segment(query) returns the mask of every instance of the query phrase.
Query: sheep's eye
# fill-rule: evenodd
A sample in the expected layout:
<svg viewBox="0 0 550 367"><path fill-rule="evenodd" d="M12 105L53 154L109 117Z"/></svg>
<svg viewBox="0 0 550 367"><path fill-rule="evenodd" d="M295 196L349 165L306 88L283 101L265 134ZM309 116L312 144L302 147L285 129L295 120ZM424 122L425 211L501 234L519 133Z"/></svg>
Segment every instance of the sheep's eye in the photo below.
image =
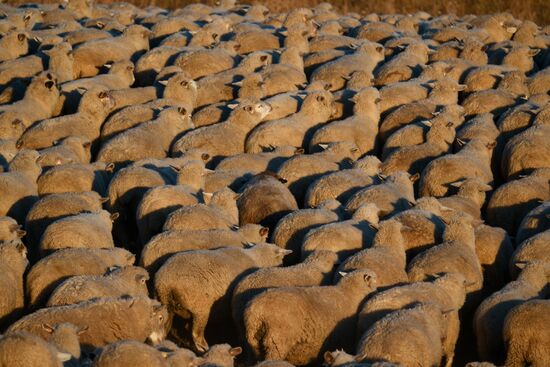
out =
<svg viewBox="0 0 550 367"><path fill-rule="evenodd" d="M163 315L159 315L159 320L161 323L164 319Z"/></svg>
<svg viewBox="0 0 550 367"><path fill-rule="evenodd" d="M182 81L180 84L181 86L186 87L188 86L188 82L186 81Z"/></svg>
<svg viewBox="0 0 550 367"><path fill-rule="evenodd" d="M248 112L252 112L253 110L252 106L247 106L243 109Z"/></svg>

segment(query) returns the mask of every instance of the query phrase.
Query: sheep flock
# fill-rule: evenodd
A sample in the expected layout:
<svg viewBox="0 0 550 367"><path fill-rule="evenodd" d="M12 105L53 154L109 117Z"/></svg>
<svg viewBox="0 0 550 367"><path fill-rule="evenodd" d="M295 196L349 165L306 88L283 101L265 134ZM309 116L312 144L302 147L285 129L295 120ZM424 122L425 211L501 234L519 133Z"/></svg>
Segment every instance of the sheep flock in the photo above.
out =
<svg viewBox="0 0 550 367"><path fill-rule="evenodd" d="M550 366L550 29L505 13L487 15L373 14L343 13L328 3L273 14L265 5L248 5L226 0L213 5L192 4L171 11L155 6L140 8L127 3L97 4L90 0L65 0L59 4L0 5L0 367L210 367L374 366L431 367Z"/></svg>

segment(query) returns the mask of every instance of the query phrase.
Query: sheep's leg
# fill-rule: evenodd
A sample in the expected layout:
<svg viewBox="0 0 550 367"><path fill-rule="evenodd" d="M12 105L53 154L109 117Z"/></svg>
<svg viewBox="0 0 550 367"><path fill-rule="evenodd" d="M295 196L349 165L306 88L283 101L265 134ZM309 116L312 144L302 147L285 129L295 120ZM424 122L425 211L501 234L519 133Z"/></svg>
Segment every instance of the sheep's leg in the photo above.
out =
<svg viewBox="0 0 550 367"><path fill-rule="evenodd" d="M193 315L192 336L195 347L198 351L202 352L206 352L209 348L209 346L204 336L204 334L208 320L207 315L198 314Z"/></svg>
<svg viewBox="0 0 550 367"><path fill-rule="evenodd" d="M523 346L513 342L509 342L507 348L507 353L505 367L522 367L526 366L525 356L524 355Z"/></svg>
<svg viewBox="0 0 550 367"><path fill-rule="evenodd" d="M451 353L445 355L444 358L444 366L447 367L451 367L454 357L454 353L451 352Z"/></svg>

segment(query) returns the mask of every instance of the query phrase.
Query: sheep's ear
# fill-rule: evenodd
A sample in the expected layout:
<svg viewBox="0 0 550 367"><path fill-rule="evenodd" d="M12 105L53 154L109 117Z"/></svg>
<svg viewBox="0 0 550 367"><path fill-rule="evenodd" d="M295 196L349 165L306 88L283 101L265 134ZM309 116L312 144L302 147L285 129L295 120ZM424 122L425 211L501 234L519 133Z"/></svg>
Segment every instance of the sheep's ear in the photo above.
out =
<svg viewBox="0 0 550 367"><path fill-rule="evenodd" d="M27 38L25 34L23 33L21 33L17 35L18 40L21 42L23 42Z"/></svg>
<svg viewBox="0 0 550 367"><path fill-rule="evenodd" d="M17 229L16 232L18 238L20 238L24 237L27 233L26 231L21 229Z"/></svg>
<svg viewBox="0 0 550 367"><path fill-rule="evenodd" d="M417 181L420 177L420 174L418 173L416 173L409 178L412 183L413 181L413 183Z"/></svg>
<svg viewBox="0 0 550 367"><path fill-rule="evenodd" d="M463 84L458 84L455 88L456 91L464 91L467 87L467 85Z"/></svg>
<svg viewBox="0 0 550 367"><path fill-rule="evenodd" d="M160 80L156 82L158 82L158 83L164 86L167 86L168 82L168 80Z"/></svg>
<svg viewBox="0 0 550 367"><path fill-rule="evenodd" d="M432 126L432 122L428 120L422 120L424 121L420 121L420 123L428 127L431 127Z"/></svg>
<svg viewBox="0 0 550 367"><path fill-rule="evenodd" d="M240 104L236 103L230 103L226 105L228 106L227 107L232 110L233 110Z"/></svg>
<svg viewBox="0 0 550 367"><path fill-rule="evenodd" d="M373 285L375 279L374 278L371 274L365 274L363 278L367 285L369 286Z"/></svg>
<svg viewBox="0 0 550 367"><path fill-rule="evenodd" d="M542 50L538 49L530 49L530 52L529 50L528 55L532 57L537 55Z"/></svg>
<svg viewBox="0 0 550 367"><path fill-rule="evenodd" d="M235 199L233 200L238 200L242 195L242 193L239 193L235 194L233 198Z"/></svg>
<svg viewBox="0 0 550 367"><path fill-rule="evenodd" d="M187 114L187 110L183 107L178 107L178 111L181 115L185 115Z"/></svg>
<svg viewBox="0 0 550 367"><path fill-rule="evenodd" d="M326 351L324 354L324 361L327 363L325 364L332 365L334 363L335 359L330 351Z"/></svg>
<svg viewBox="0 0 550 367"><path fill-rule="evenodd" d="M79 336L85 333L89 330L89 326L85 326L80 328L77 330L77 335Z"/></svg>
<svg viewBox="0 0 550 367"><path fill-rule="evenodd" d="M329 144L328 144L323 143L319 144L319 147L323 149L324 150L326 150L329 146Z"/></svg>
<svg viewBox="0 0 550 367"><path fill-rule="evenodd" d="M338 274L342 277L343 277L347 276L348 272L339 271Z"/></svg>
<svg viewBox="0 0 550 367"><path fill-rule="evenodd" d="M283 255L285 256L292 253L293 251L289 249L278 248L277 251L276 249L277 254Z"/></svg>
<svg viewBox="0 0 550 367"><path fill-rule="evenodd" d="M109 201L109 197L101 197L99 201L103 204L103 203L107 203Z"/></svg>
<svg viewBox="0 0 550 367"><path fill-rule="evenodd" d="M107 63L102 66L108 69L112 68L113 64L114 63Z"/></svg>
<svg viewBox="0 0 550 367"><path fill-rule="evenodd" d="M202 192L202 197L205 204L208 204L211 200L213 196L213 193L206 192Z"/></svg>
<svg viewBox="0 0 550 367"><path fill-rule="evenodd" d="M18 250L21 255L26 256L27 254L27 249L23 243L19 242L16 245L16 249Z"/></svg>
<svg viewBox="0 0 550 367"><path fill-rule="evenodd" d="M201 155L201 159L206 162L207 161L210 159L210 155L208 153L204 153Z"/></svg>
<svg viewBox="0 0 550 367"><path fill-rule="evenodd" d="M377 176L381 181L385 181L387 178L387 176L379 173L378 175L377 173Z"/></svg>
<svg viewBox="0 0 550 367"><path fill-rule="evenodd" d="M305 153L305 149L303 148L297 148L294 153L297 154L303 154Z"/></svg>
<svg viewBox="0 0 550 367"><path fill-rule="evenodd" d="M378 230L379 229L378 225L377 225L373 223L369 223L369 227L375 230Z"/></svg>
<svg viewBox="0 0 550 367"><path fill-rule="evenodd" d="M269 232L269 228L267 227L262 227L259 231L260 236L265 237L263 236L267 236Z"/></svg>
<svg viewBox="0 0 550 367"><path fill-rule="evenodd" d="M111 162L106 165L105 170L107 172L113 172L115 167L115 164L112 162Z"/></svg>
<svg viewBox="0 0 550 367"><path fill-rule="evenodd" d="M244 248L251 248L255 246L255 244L251 242L248 242L244 244Z"/></svg>
<svg viewBox="0 0 550 367"><path fill-rule="evenodd" d="M459 180L461 181L456 181L448 184L448 186L454 187L456 188L460 188L464 182L464 180Z"/></svg>
<svg viewBox="0 0 550 367"><path fill-rule="evenodd" d="M235 357L241 354L242 352L242 348L240 347L235 347L230 349L229 354L234 357Z"/></svg>
<svg viewBox="0 0 550 367"><path fill-rule="evenodd" d="M80 93L78 94L82 95L88 90L84 88L78 88L76 89L77 93Z"/></svg>
<svg viewBox="0 0 550 367"><path fill-rule="evenodd" d="M114 221L118 219L120 215L118 212L114 212L116 213L112 213L110 216L111 221Z"/></svg>
<svg viewBox="0 0 550 367"><path fill-rule="evenodd" d="M241 228L237 225L233 225L229 228L233 231L237 231Z"/></svg>
<svg viewBox="0 0 550 367"><path fill-rule="evenodd" d="M42 327L46 332L50 333L50 334L54 332L54 327L53 327L50 325L46 323L44 323L43 322Z"/></svg>
<svg viewBox="0 0 550 367"><path fill-rule="evenodd" d="M70 360L71 360L72 356L71 354L62 352L57 352L57 359L61 362L66 362Z"/></svg>
<svg viewBox="0 0 550 367"><path fill-rule="evenodd" d="M515 264L514 264L517 268L521 270L525 268L528 264L528 262L524 261L517 261L519 262L515 262Z"/></svg>
<svg viewBox="0 0 550 367"><path fill-rule="evenodd" d="M229 82L228 86L241 87L243 86L243 80L241 80L236 82L230 83Z"/></svg>
<svg viewBox="0 0 550 367"><path fill-rule="evenodd" d="M174 166L175 165L170 165L170 168L176 172L180 172L180 167Z"/></svg>
<svg viewBox="0 0 550 367"><path fill-rule="evenodd" d="M494 142L491 142L486 145L487 149L493 149L495 148L497 143L495 142L497 141L492 141Z"/></svg>

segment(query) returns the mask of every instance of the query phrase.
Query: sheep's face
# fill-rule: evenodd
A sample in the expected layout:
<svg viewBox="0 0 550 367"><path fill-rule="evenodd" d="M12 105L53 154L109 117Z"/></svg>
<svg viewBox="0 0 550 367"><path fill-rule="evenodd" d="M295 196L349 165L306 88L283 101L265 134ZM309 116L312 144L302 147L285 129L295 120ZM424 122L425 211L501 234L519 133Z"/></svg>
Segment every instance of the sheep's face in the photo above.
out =
<svg viewBox="0 0 550 367"><path fill-rule="evenodd" d="M242 122L250 123L251 122L256 123L261 121L271 112L272 108L268 103L262 102L245 101L238 105L233 113L236 117L235 121Z"/></svg>
<svg viewBox="0 0 550 367"><path fill-rule="evenodd" d="M171 323L168 311L166 307L158 303L153 305L150 315L151 329L152 331L148 337L148 341L149 340L155 345L161 342L165 339Z"/></svg>

